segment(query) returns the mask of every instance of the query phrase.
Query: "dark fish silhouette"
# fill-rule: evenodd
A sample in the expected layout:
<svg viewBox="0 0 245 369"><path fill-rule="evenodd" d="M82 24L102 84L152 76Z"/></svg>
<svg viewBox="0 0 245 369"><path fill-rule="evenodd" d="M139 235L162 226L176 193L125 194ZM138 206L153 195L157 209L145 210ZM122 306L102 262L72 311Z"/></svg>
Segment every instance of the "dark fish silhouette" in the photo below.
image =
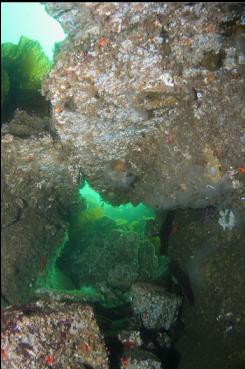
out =
<svg viewBox="0 0 245 369"><path fill-rule="evenodd" d="M171 274L176 280L181 288L184 294L188 300L191 305L194 305L194 296L189 277L187 273L182 270L178 263L174 260L170 260L169 263L169 270ZM161 250L161 255L167 255L169 238L171 234L174 218L174 211L169 211L164 222L161 225L159 234L161 245L160 252Z"/></svg>
<svg viewBox="0 0 245 369"><path fill-rule="evenodd" d="M161 246L160 251L161 255L167 255L168 248L168 244L169 238L171 234L173 221L174 219L174 213L173 211L169 211L166 216L165 220L162 224L160 228L159 236L160 240L160 244Z"/></svg>
<svg viewBox="0 0 245 369"><path fill-rule="evenodd" d="M181 288L184 294L188 300L191 305L193 306L195 301L194 299L194 295L192 289L190 280L188 274L181 269L181 268L175 260L171 260L169 263L169 270L172 275L177 281Z"/></svg>

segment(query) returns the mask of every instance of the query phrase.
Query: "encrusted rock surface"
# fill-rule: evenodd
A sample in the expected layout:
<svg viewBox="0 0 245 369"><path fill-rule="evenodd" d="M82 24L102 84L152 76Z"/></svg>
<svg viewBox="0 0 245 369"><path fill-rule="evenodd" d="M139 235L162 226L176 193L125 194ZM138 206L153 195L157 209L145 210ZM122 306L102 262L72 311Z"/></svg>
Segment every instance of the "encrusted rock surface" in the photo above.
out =
<svg viewBox="0 0 245 369"><path fill-rule="evenodd" d="M80 368L85 368L84 364L95 369L108 369L108 364L107 351L100 331L95 319L93 309L88 305L60 303L38 301L34 304L16 307L10 307L4 310L2 316L2 329L1 352L2 364L4 369L23 369L28 367L30 369L42 369L47 367L55 369Z"/></svg>
<svg viewBox="0 0 245 369"><path fill-rule="evenodd" d="M169 293L159 286L154 286L153 284L141 283L136 283L131 287L132 306L135 314L141 318L143 326L148 329L156 329L158 330L162 328L169 331L176 321L177 321L180 308L182 304L182 297L174 294Z"/></svg>
<svg viewBox="0 0 245 369"><path fill-rule="evenodd" d="M60 150L47 131L42 132L42 126L39 118L29 116L25 113L17 112L15 117L9 125L13 130L13 134L7 133L2 134L1 175L1 274L2 279L1 286L4 299L10 303L27 302L33 294L33 286L37 276L43 271L48 257L54 248L62 243L67 227L67 221L71 212L75 214L83 208L83 204L79 199L78 190L79 184L72 181L67 169L66 152ZM18 127L17 133L22 132L32 133L32 137L22 138L15 136L14 127ZM41 132L36 131L39 125ZM35 127L34 132L31 127Z"/></svg>
<svg viewBox="0 0 245 369"><path fill-rule="evenodd" d="M212 204L219 206L219 212L214 223L202 219L194 224L189 216L179 216L180 232L173 236L170 254L190 276L196 303L194 307L185 306L184 317L188 333L179 343L179 351L183 354L179 369L198 369L244 367L244 300L244 236L235 211L243 206L245 122L244 97L244 7L243 3L94 3L45 3L47 11L60 22L69 36L56 56L56 63L43 85L43 92L51 102L53 113L51 132L47 132L45 122L41 133L25 119L21 127L12 123L2 136L1 198L2 202L2 297L4 302L28 301L32 294L32 284L43 269L52 249L62 242L66 228L66 219L81 207L77 198L80 181L86 177L94 188L114 204L143 202L159 209L202 207ZM8 347L3 346L2 357L6 369L19 368L18 363L8 367L8 359L15 360L15 352L24 360L29 360L35 352L31 349L29 341L21 342L18 329L11 337L14 356L8 355ZM144 315L155 311L146 307L143 311L146 327L154 326L155 322ZM29 312L20 325L38 316L39 312ZM133 362L132 368L143 368L142 363L125 360L123 365ZM156 292L153 302L156 308L162 296ZM52 354L40 357L50 363L54 360ZM140 297L139 311L144 306L145 292ZM22 315L21 310L10 308L9 313ZM159 324L169 326L158 312ZM147 258L149 248L140 257ZM152 285L147 293L155 294ZM4 340L9 338L6 330Z"/></svg>
<svg viewBox="0 0 245 369"><path fill-rule="evenodd" d="M55 17L69 35L56 58L56 63L43 85L43 92L51 101L57 128L64 146L71 148L72 162L77 165L95 188L103 193L104 197L115 203L129 200L134 203L142 201L156 208L201 207L230 199L241 204L242 180L236 176L240 167L244 167L244 121L245 117L244 102L244 33L243 4L219 3L132 3L128 2L100 3L49 3L44 3L49 14Z"/></svg>
<svg viewBox="0 0 245 369"><path fill-rule="evenodd" d="M121 361L120 369L161 369L163 368L159 359L153 354L149 352L142 350L131 350L129 349L124 351Z"/></svg>

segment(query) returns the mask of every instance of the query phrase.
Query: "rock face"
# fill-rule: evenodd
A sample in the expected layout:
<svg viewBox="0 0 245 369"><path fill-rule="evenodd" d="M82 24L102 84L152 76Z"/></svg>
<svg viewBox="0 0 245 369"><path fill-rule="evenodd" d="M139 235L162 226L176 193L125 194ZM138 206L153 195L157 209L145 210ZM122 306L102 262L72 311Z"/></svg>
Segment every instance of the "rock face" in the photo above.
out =
<svg viewBox="0 0 245 369"><path fill-rule="evenodd" d="M232 229L224 229L219 222L221 216L218 211L180 210L176 212L175 219L179 226L179 230L171 238L169 244L169 256L178 261L181 266L189 275L195 299L195 304L192 308L188 304L184 305L183 314L187 335L183 335L177 344L177 349L183 354L179 369L195 368L197 364L199 369L212 368L243 368L245 364L244 355L244 343L245 300L242 292L245 279L244 266L245 261L244 242L245 237L244 226L244 213L240 213L234 211L235 225ZM225 209L230 213L230 209Z"/></svg>
<svg viewBox="0 0 245 369"><path fill-rule="evenodd" d="M200 207L218 204L220 208L215 223L206 223L203 219L194 224L188 215L176 217L181 229L169 246L170 257L177 261L190 277L196 301L194 308L185 305L184 318L189 334L177 344L183 356L179 369L195 369L198 362L199 369L244 367L243 327L244 237L236 213L244 200L242 189L244 181L244 71L245 60L243 4L220 3L67 3L45 3L47 11L61 23L68 36L57 55L55 65L43 84L43 94L50 100L52 107L51 129L47 130L47 121L35 125L27 116L21 123L18 114L2 134L2 198L2 297L5 302L28 301L32 295L32 285L50 253L63 240L67 219L82 207L77 198L81 179L87 178L91 185L113 204L143 202L157 209ZM5 331L2 355L5 367L13 369L7 360L29 360L34 354L48 366L56 360L44 345L37 354L27 337L31 338L31 318L35 327L42 319L42 312L34 311L9 308L7 321L11 323ZM45 328L49 329L49 343L55 345L50 332L56 333L56 319L69 315L68 309L45 304ZM154 321L147 321L149 300L147 291L138 288L135 311L142 312L146 327L154 326ZM147 359L128 355L120 366L149 367ZM148 247L138 254L140 261L149 260L149 276L155 270L156 258L149 259L152 247ZM88 346L80 345L76 357L82 367L84 355L94 355ZM167 306L151 286L154 307ZM102 349L103 364L96 364L86 359L87 366L107 368L107 362ZM111 271L111 281L126 271L122 268L119 273ZM19 326L26 335L24 341L19 341ZM77 307L71 314L81 318L81 308ZM9 331L16 317L18 325L15 332ZM167 347L168 333L159 338ZM143 267L140 271L143 280L149 278ZM157 323L169 326L158 314ZM51 317L47 326L46 319L50 312ZM74 350L67 340L68 349ZM85 260L91 260L88 252ZM9 342L12 346L9 356ZM170 311L171 320L175 315Z"/></svg>
<svg viewBox="0 0 245 369"><path fill-rule="evenodd" d="M67 225L67 220L71 212L75 214L82 209L83 205L78 196L78 183L73 183L67 169L66 156L53 141L50 135L46 130L42 131L43 126L40 122L40 118L30 116L23 112L17 112L14 119L9 124L12 134L6 133L2 135L1 176L1 260L2 293L4 300L10 303L27 302L33 293L33 285L39 273L43 271L48 257L53 249L62 243Z"/></svg>
<svg viewBox="0 0 245 369"><path fill-rule="evenodd" d="M73 164L81 168L93 187L113 203L128 201L135 203L142 201L155 208L204 207L209 204L221 203L232 197L233 201L240 202L242 184L238 168L244 167L243 159L244 133L242 129L245 115L243 98L244 90L244 22L242 16L243 4L193 3L56 3L44 3L49 14L59 21L69 36L56 57L56 63L43 85L43 92L51 101L56 126L64 146L70 149Z"/></svg>
<svg viewBox="0 0 245 369"><path fill-rule="evenodd" d="M2 331L1 352L2 364L4 369L25 368L42 369L46 367L65 369L69 367L80 368L85 368L86 365L95 369L108 369L108 362L107 353L103 339L95 319L93 309L87 305L59 303L46 303L39 301L37 303L20 307L12 307L8 308L3 312L2 321Z"/></svg>

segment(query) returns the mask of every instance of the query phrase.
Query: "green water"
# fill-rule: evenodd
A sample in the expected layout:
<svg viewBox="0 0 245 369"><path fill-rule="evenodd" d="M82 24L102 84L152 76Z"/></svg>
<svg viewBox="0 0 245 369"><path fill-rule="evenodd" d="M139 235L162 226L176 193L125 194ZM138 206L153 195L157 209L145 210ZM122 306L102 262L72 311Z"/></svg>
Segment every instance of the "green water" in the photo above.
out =
<svg viewBox="0 0 245 369"><path fill-rule="evenodd" d="M29 115L34 113L42 117L49 115L49 104L40 93L42 80L49 71L53 62L54 51L66 36L60 24L46 13L44 6L39 3L11 3L3 2L1 5L1 122L7 122L11 120L16 109L25 110Z"/></svg>
<svg viewBox="0 0 245 369"><path fill-rule="evenodd" d="M120 220L124 221L128 223L131 223L140 219L144 219L156 216L154 210L148 207L141 203L134 207L131 203L114 207L107 202L104 202L102 197L95 191L91 188L87 182L86 182L83 188L81 188L79 192L81 196L85 198L87 205L87 209L98 208L102 209L104 215L109 217L117 221Z"/></svg>

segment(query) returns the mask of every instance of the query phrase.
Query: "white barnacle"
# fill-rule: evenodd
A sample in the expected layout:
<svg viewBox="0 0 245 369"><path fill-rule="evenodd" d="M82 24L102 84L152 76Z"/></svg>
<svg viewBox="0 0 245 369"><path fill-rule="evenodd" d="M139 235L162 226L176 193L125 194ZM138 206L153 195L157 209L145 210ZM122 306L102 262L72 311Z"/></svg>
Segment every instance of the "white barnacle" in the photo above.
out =
<svg viewBox="0 0 245 369"><path fill-rule="evenodd" d="M196 96L198 100L202 99L203 97L203 93L199 91L199 92L196 93Z"/></svg>
<svg viewBox="0 0 245 369"><path fill-rule="evenodd" d="M226 210L222 210L218 213L220 214L220 219L219 217L218 223L222 226L223 230L229 229L229 230L233 229L233 228L235 224L235 217L233 212L231 211L233 210L224 209Z"/></svg>
<svg viewBox="0 0 245 369"><path fill-rule="evenodd" d="M160 78L164 83L165 85L173 87L174 86L174 82L172 77L170 73L166 72L164 72L160 77Z"/></svg>

